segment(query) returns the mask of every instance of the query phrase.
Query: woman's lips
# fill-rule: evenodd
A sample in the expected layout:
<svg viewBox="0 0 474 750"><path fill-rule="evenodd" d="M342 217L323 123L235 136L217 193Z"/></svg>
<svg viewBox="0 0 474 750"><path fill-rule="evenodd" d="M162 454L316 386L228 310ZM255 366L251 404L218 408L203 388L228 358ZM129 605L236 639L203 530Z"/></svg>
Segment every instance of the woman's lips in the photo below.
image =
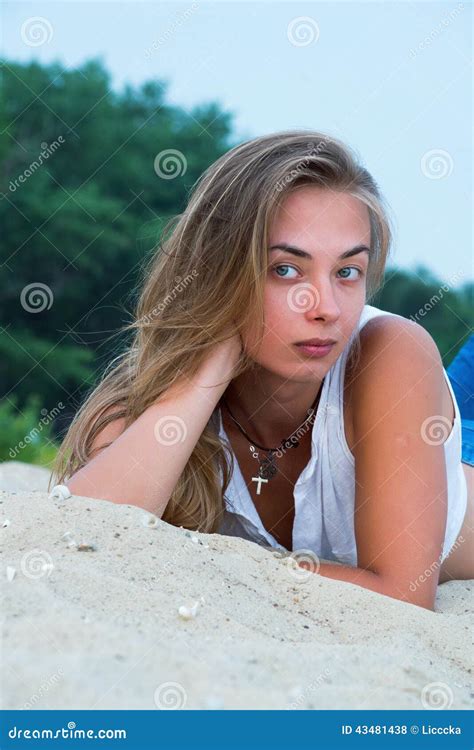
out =
<svg viewBox="0 0 474 750"><path fill-rule="evenodd" d="M323 346L319 346L298 344L295 345L299 350L307 356L312 357L320 358L325 356L331 351L335 344L328 344Z"/></svg>

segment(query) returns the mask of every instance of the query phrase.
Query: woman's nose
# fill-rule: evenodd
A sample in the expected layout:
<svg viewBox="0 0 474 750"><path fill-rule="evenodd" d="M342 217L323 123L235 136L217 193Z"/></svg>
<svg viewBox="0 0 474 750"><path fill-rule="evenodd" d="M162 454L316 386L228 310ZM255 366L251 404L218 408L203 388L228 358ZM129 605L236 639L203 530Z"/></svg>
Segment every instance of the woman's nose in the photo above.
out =
<svg viewBox="0 0 474 750"><path fill-rule="evenodd" d="M334 321L338 319L340 315L340 310L332 286L330 282L324 282L314 286L315 292L313 296L314 298L314 304L306 313L312 320L315 317L330 321Z"/></svg>

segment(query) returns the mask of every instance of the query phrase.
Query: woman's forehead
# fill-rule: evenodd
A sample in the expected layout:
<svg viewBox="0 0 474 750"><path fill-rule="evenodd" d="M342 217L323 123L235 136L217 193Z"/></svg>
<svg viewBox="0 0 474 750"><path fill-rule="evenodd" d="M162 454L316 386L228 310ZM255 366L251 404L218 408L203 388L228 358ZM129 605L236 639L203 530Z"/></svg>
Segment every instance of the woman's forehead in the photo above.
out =
<svg viewBox="0 0 474 750"><path fill-rule="evenodd" d="M309 186L287 194L281 202L270 226L269 237L270 245L283 242L290 243L310 252L335 246L341 252L351 245L370 242L370 221L368 208L361 200L346 192L334 191L323 188Z"/></svg>

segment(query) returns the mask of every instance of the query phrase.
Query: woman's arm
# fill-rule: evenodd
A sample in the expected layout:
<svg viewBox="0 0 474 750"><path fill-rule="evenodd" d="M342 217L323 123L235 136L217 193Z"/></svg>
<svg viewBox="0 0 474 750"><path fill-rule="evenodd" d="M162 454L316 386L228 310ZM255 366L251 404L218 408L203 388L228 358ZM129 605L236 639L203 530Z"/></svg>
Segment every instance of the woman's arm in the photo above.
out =
<svg viewBox="0 0 474 750"><path fill-rule="evenodd" d="M240 356L241 338L237 335L215 348L194 379L167 393L165 398L147 408L129 427L122 432L123 427L112 422L97 435L93 445L94 456L67 481L67 486L73 494L139 506L161 517L177 482L216 405L230 380ZM107 447L100 446L111 439L112 443Z"/></svg>
<svg viewBox="0 0 474 750"><path fill-rule="evenodd" d="M388 316L382 316L368 322L361 332L362 355L352 383L353 423L355 470L355 532L358 554L358 568L321 564L319 574L355 583L383 594L433 610L439 573L447 516L447 482L443 445L432 439L430 429L436 422L446 434L450 432L451 417L443 403L443 394L446 387L440 355L432 337L418 324ZM428 568L434 571L421 584L418 576Z"/></svg>

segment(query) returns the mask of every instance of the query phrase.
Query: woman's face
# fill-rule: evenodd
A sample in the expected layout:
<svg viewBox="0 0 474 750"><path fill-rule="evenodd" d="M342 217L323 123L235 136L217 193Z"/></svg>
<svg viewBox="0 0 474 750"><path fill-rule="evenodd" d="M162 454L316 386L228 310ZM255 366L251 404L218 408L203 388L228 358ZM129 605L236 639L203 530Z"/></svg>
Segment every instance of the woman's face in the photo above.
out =
<svg viewBox="0 0 474 750"><path fill-rule="evenodd" d="M268 264L265 284L264 321L263 334L259 337L251 330L244 338L245 346L252 359L268 370L285 378L304 380L324 376L340 355L357 323L365 303L370 236L369 212L365 204L347 193L335 192L319 187L305 186L285 197L279 208L269 235ZM336 342L326 351L320 350L315 355L298 347L296 343L314 338L321 339L332 339ZM294 250L282 248L284 244L291 246Z"/></svg>

